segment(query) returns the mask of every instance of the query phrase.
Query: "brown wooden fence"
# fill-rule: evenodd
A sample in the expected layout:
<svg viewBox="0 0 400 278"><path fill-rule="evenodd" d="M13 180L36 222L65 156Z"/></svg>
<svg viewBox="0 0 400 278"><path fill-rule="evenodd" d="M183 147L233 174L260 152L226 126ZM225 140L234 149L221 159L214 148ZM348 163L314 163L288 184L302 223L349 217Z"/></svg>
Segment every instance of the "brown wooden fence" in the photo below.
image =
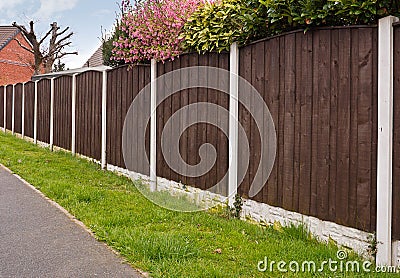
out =
<svg viewBox="0 0 400 278"><path fill-rule="evenodd" d="M72 132L72 76L63 76L54 80L54 143L55 145L67 150L71 150Z"/></svg>
<svg viewBox="0 0 400 278"><path fill-rule="evenodd" d="M29 82L25 84L24 106L24 134L28 137L33 138L34 136L34 118L35 90L35 83L33 82Z"/></svg>
<svg viewBox="0 0 400 278"><path fill-rule="evenodd" d="M38 104L37 111L37 139L42 142L46 143L50 143L50 113L51 91L51 80L47 79L39 81L37 85L38 89L37 96L38 97L37 104Z"/></svg>
<svg viewBox="0 0 400 278"><path fill-rule="evenodd" d="M217 161L211 170L207 173L199 177L186 177L177 173L168 166L164 157L166 155L172 156L169 150L157 151L157 176L162 177L189 185L193 185L202 189L207 189L211 186L217 184L224 177L227 172L228 164L228 142L226 136L221 132L219 132L217 127L203 123L199 123L188 128L182 135L180 139L180 153L184 161L191 165L196 165L200 162L199 149L202 144L207 143L211 144L216 148L217 154ZM173 95L166 98L157 108L157 149L161 150L161 136L168 119L181 108L187 105L200 102L207 102L216 104L227 109L229 108L229 96L224 93L212 89L200 88L194 88L181 91ZM159 63L157 69L157 75L160 76L177 69L194 66L210 66L229 70L229 54L225 53L220 54L212 53L201 55L194 53L183 55L178 59L164 63ZM197 114L191 113L181 116L179 125L182 125L186 117L190 117L192 121L197 122L201 114L207 114L207 117L218 118L221 124L227 125L228 123L222 123L221 115L217 115L209 114L207 110L202 111L197 111ZM167 79L165 85L158 89L157 96L160 100L165 98L165 90L162 88L170 88L178 84L173 83L184 81L185 76L179 76L173 79ZM191 76L190 78L198 78L202 83L207 84L207 79L218 78L218 76ZM230 84L226 82L225 85L227 92ZM175 126L173 130L180 130L180 126Z"/></svg>
<svg viewBox="0 0 400 278"><path fill-rule="evenodd" d="M23 84L20 83L15 85L14 100L14 131L17 133L21 134L22 132L22 100L23 88Z"/></svg>
<svg viewBox="0 0 400 278"><path fill-rule="evenodd" d="M250 82L259 92L268 106L276 127L277 137L277 156L271 175L260 193L255 196L254 200L367 231L374 231L376 223L377 99L377 27L355 27L325 28L306 32L298 31L256 42L240 49L240 76ZM121 167L125 167L122 151L122 131L126 114L133 100L150 81L150 66L142 65L131 68L123 67L107 71L107 163ZM213 144L217 152L217 160L211 171L200 177L186 177L169 168L164 157L172 154L167 150L157 151L157 176L205 189L219 182L228 170L228 139L216 126L200 123L188 128L182 135L179 142L181 157L191 166L200 162L199 147L205 143ZM89 71L76 76L76 153L101 160L102 100L102 73ZM190 104L201 102L214 103L228 110L230 97L222 92L204 88L183 90L163 100L157 109L157 149L161 150L161 135L169 118L180 109ZM71 150L72 108L72 78L65 76L55 80L54 101L54 145ZM393 237L400 240L400 100L400 26L395 29L395 64L394 177ZM239 118L250 143L250 165L238 191L246 198L260 162L261 140L265 139L266 131L259 131L249 111L239 105ZM228 53L200 55L192 53L180 56L177 60L157 64L157 76L182 68L201 65L229 69L229 57ZM38 84L38 140L49 144L50 124L50 80L40 80ZM34 82L25 84L25 134L33 138L34 98ZM145 144L149 154L149 131L145 121L150 112L150 96L146 95L142 100L143 113L136 116L142 130L147 130L145 138L137 136L138 146ZM207 110L181 116L177 131L189 117L194 121L202 114L220 121L221 125L227 125L220 114L213 114ZM137 172L148 175L149 171L147 158L139 156L133 168ZM157 98L164 98L164 90L185 81L185 75L179 78L166 80L164 88L159 88ZM12 107L12 86L7 86L7 107ZM206 84L219 76L189 76L201 79ZM3 95L0 91L0 126L3 122ZM12 110L7 108L7 129L11 129ZM254 96L240 93L242 97L255 101ZM20 94L20 85L16 86L16 96ZM239 167L244 167L245 163L239 159ZM19 122L15 121L15 128L20 130Z"/></svg>
<svg viewBox="0 0 400 278"><path fill-rule="evenodd" d="M77 86L76 99L77 103L76 108L76 149L77 153L99 160L101 159L101 129L102 107L102 73L91 71L89 72L84 72L76 77Z"/></svg>
<svg viewBox="0 0 400 278"><path fill-rule="evenodd" d="M6 104L9 109L6 110L6 127L8 130L12 130L12 109L13 103L12 105L13 93L13 86L10 85L6 87Z"/></svg>
<svg viewBox="0 0 400 278"><path fill-rule="evenodd" d="M394 102L394 106L393 139L393 203L393 235L394 239L399 240L400 238L400 25L396 24L394 31L394 38L395 36L394 45Z"/></svg>
<svg viewBox="0 0 400 278"><path fill-rule="evenodd" d="M341 224L371 231L375 230L376 190L377 93L377 30L374 26L366 28L344 28L324 29L312 32L295 32L252 44L241 49L240 54L241 60L240 75L246 79L262 94L270 110L276 126L278 145L276 162L268 182L261 193L255 196L255 200ZM241 110L241 120L247 128L247 133L252 143L251 157L253 157L245 180L239 189L239 193L246 194L258 166L260 135L246 112Z"/></svg>
<svg viewBox="0 0 400 278"><path fill-rule="evenodd" d="M107 89L107 159L108 163L116 166L125 168L125 165L122 148L122 132L126 116L132 102L138 94L150 81L150 67L147 65L138 65L129 70L125 67L116 68L108 72ZM149 174L149 165L146 161L147 158L138 155L137 151L130 150L131 154L136 153L136 157L129 166L130 170L147 175ZM150 112L150 106L148 105L150 100L149 95L148 98L140 105L144 109L139 113L135 117L137 121L142 122ZM137 145L143 146L144 137L140 136L136 136L137 140L142 140ZM149 141L149 134L147 131L146 141ZM147 151L149 154L149 145L147 145ZM145 129L144 122L141 130Z"/></svg>

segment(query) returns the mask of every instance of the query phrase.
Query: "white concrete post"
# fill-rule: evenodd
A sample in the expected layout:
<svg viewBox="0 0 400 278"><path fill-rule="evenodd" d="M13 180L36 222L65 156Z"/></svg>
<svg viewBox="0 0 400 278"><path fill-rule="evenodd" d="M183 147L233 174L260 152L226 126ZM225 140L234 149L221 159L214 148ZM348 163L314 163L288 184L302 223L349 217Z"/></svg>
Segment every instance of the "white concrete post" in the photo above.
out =
<svg viewBox="0 0 400 278"><path fill-rule="evenodd" d="M238 182L237 178L238 168L238 116L239 107L238 96L239 81L238 77L239 73L239 52L238 45L236 42L231 45L230 50L230 82L229 93L230 91L229 108L230 113L229 122L229 154L228 191L229 203L230 207L233 204L235 196L237 193Z"/></svg>
<svg viewBox="0 0 400 278"><path fill-rule="evenodd" d="M37 123L38 105L38 81L35 81L35 91L34 108L34 144L37 144Z"/></svg>
<svg viewBox="0 0 400 278"><path fill-rule="evenodd" d="M103 71L102 92L102 138L101 159L101 165L102 169L106 169L107 167L107 160L106 162L107 154L106 150L107 144L107 139L106 141L107 133L107 129L106 131L107 123L107 71Z"/></svg>
<svg viewBox="0 0 400 278"><path fill-rule="evenodd" d="M72 77L72 130L71 147L71 151L74 156L76 153L76 77L75 73Z"/></svg>
<svg viewBox="0 0 400 278"><path fill-rule="evenodd" d="M378 48L378 128L377 181L377 228L376 232L377 242L377 250L376 263L379 265L391 265L392 241L392 168L393 134L393 40L393 23L399 19L391 16L379 20L378 35L379 39Z"/></svg>
<svg viewBox="0 0 400 278"><path fill-rule="evenodd" d="M156 82L157 74L157 64L156 60L152 59L151 62L151 92L150 111L151 115L150 122L151 120L150 131L150 191L153 192L157 190L157 159L156 128L157 122L156 120L157 116L156 112L157 106L157 86Z"/></svg>
<svg viewBox="0 0 400 278"><path fill-rule="evenodd" d="M24 106L25 102L25 83L23 83L22 86L22 112L21 117L22 127L21 134L23 139L25 135L25 118L24 120L25 114L25 104Z"/></svg>
<svg viewBox="0 0 400 278"><path fill-rule="evenodd" d="M7 106L7 99L6 88L8 87L4 86L4 124L3 122L4 126L4 129L3 129L6 134L6 120L7 112L6 114Z"/></svg>
<svg viewBox="0 0 400 278"><path fill-rule="evenodd" d="M50 101L50 141L50 150L53 151L54 141L54 79L56 78L52 78L51 81Z"/></svg>
<svg viewBox="0 0 400 278"><path fill-rule="evenodd" d="M15 126L15 85L15 84L11 86L13 86L12 95L12 133L14 136Z"/></svg>

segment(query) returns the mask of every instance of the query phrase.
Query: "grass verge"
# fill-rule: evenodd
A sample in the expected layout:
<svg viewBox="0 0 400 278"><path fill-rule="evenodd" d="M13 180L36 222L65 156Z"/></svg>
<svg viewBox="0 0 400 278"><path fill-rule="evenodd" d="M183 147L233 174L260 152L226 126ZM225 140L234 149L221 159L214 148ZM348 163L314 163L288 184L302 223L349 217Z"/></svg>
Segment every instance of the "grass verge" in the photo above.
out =
<svg viewBox="0 0 400 278"><path fill-rule="evenodd" d="M262 276L269 277L331 277L365 277L365 273L351 273L329 272L328 267L324 272L308 273L280 273L275 266L275 271L258 272L257 263L267 257L269 261L295 261L300 262L314 260L318 266L323 261L331 259L335 260L338 248L332 244L322 244L311 238L302 227L279 228L265 227L234 219L223 218L220 212L181 213L160 208L143 197L136 188L134 183L129 179L110 172L102 171L98 165L79 158L72 157L68 152L52 152L15 137L0 133L0 162L40 190L47 196L61 205L93 231L97 238L115 249L135 267L150 273L151 277L258 277ZM350 254L349 260L362 260L356 256ZM369 277L384 277L369 273Z"/></svg>

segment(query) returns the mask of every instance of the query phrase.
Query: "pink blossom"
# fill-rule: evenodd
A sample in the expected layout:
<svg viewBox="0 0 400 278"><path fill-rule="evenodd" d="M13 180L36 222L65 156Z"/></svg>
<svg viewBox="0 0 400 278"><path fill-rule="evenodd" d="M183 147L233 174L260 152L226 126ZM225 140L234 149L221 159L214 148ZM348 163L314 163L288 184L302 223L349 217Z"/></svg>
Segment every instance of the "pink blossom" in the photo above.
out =
<svg viewBox="0 0 400 278"><path fill-rule="evenodd" d="M113 53L115 60L122 60L133 63L153 59L164 61L180 54L182 41L180 37L183 25L192 14L203 2L203 0L145 0L142 2L131 5L129 0L122 0L123 14L120 29L124 34L114 45Z"/></svg>

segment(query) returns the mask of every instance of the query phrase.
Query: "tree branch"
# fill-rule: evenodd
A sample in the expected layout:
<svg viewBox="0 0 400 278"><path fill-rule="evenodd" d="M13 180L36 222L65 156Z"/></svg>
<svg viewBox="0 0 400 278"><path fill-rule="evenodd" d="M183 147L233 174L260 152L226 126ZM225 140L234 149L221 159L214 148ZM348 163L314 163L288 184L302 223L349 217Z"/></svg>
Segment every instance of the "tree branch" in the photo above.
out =
<svg viewBox="0 0 400 278"><path fill-rule="evenodd" d="M46 34L38 43L40 46L42 44L47 37L51 34L52 30L49 30Z"/></svg>
<svg viewBox="0 0 400 278"><path fill-rule="evenodd" d="M58 53L56 55L56 59L60 59L65 56L68 55L78 55L78 52L74 51L76 52L72 52Z"/></svg>
<svg viewBox="0 0 400 278"><path fill-rule="evenodd" d="M69 27L67 27L61 32L56 34L58 35L56 36L60 36L64 34L65 32L69 30Z"/></svg>
<svg viewBox="0 0 400 278"><path fill-rule="evenodd" d="M30 49L23 45L22 44L19 40L15 38L14 40L18 43L20 47L29 52L33 54L34 54L34 51L31 49Z"/></svg>

